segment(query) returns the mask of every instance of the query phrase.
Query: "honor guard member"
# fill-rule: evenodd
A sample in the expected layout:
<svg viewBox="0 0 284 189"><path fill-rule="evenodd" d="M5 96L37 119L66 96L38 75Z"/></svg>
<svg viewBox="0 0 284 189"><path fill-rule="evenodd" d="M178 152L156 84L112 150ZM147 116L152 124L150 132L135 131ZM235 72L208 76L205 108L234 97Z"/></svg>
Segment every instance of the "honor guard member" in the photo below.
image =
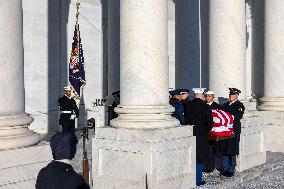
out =
<svg viewBox="0 0 284 189"><path fill-rule="evenodd" d="M184 125L185 124L184 113L184 106L181 100L182 100L182 98L181 94L182 90L180 89L175 89L177 90L170 91L170 93L172 96L172 97L169 103L175 108L175 110L172 114L172 117L174 117L179 120L181 125Z"/></svg>
<svg viewBox="0 0 284 189"><path fill-rule="evenodd" d="M188 125L193 125L193 135L196 136L196 182L197 186L205 184L205 181L202 181L202 173L203 165L207 163L208 159L208 151L209 139L208 134L211 130L213 126L213 120L211 110L204 100L204 88L193 88L194 94L194 99L185 104L185 124Z"/></svg>
<svg viewBox="0 0 284 189"><path fill-rule="evenodd" d="M207 163L207 164L204 165L203 170L205 172L212 172L215 168L215 164L217 163L217 169L221 167L220 163L218 164L217 162L222 162L222 157L224 157L219 155L219 156L215 154L215 145L216 141L212 140L209 140L209 153L208 157L209 159ZM214 101L214 92L212 91L208 91L204 94L206 95L206 99L207 103L212 111L212 109L217 109L222 110L222 106ZM216 159L216 163L215 162Z"/></svg>
<svg viewBox="0 0 284 189"><path fill-rule="evenodd" d="M209 91L207 92L206 93L206 101L208 105L209 105L211 109L220 109L221 111L222 107L222 106L214 101L215 95L214 97L214 93L213 91Z"/></svg>
<svg viewBox="0 0 284 189"><path fill-rule="evenodd" d="M75 133L75 118L78 118L79 114L79 110L74 99L73 98L70 86L66 86L68 87L64 87L64 89L65 95L62 97L58 99L58 104L60 108L61 113L59 121L59 124L62 125L62 132L70 132Z"/></svg>
<svg viewBox="0 0 284 189"><path fill-rule="evenodd" d="M228 112L234 116L234 121L233 125L234 131L234 137L225 140L220 143L220 150L223 155L223 166L222 171L220 174L227 177L231 177L233 176L235 172L236 160L236 155L239 155L239 146L241 130L241 120L243 116L245 109L244 105L238 100L239 94L241 91L239 89L235 88L229 88L229 101L227 102L223 105L224 111Z"/></svg>
<svg viewBox="0 0 284 189"><path fill-rule="evenodd" d="M112 95L114 99L113 103L112 103L110 107L109 105L108 112L108 123L110 123L110 119L111 120L118 117L118 115L114 110L120 103L120 91L116 91L112 93Z"/></svg>
<svg viewBox="0 0 284 189"><path fill-rule="evenodd" d="M47 166L41 169L37 177L35 188L38 189L89 189L89 185L85 184L83 177L76 173L70 163L70 161L75 157L76 151L77 138L74 134L67 132L61 132L63 133L58 133L53 136L50 141L50 145L52 154L54 160L50 162Z"/></svg>
<svg viewBox="0 0 284 189"><path fill-rule="evenodd" d="M188 102L189 100L189 90L187 89L181 89L180 91L181 101L183 104Z"/></svg>

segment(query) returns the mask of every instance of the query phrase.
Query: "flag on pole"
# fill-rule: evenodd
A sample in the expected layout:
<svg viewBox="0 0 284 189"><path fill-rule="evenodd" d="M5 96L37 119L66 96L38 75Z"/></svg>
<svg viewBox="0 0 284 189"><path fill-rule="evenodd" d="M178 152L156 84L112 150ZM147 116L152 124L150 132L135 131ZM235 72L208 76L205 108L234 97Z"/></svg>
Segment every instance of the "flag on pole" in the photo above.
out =
<svg viewBox="0 0 284 189"><path fill-rule="evenodd" d="M80 3L77 3L77 11L76 18L75 31L74 31L72 47L70 58L69 67L69 84L75 96L75 98L80 99L80 90L86 83L85 78L84 61L83 50L80 35L79 25L78 21L79 11L78 12Z"/></svg>

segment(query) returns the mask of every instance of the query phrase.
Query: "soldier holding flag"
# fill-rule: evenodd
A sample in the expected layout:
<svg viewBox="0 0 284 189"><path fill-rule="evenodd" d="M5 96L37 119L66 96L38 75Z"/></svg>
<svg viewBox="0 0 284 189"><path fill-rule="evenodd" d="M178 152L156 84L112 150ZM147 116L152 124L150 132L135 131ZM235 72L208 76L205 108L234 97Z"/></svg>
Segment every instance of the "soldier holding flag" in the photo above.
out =
<svg viewBox="0 0 284 189"><path fill-rule="evenodd" d="M77 9L75 29L74 33L71 53L70 57L69 68L69 85L66 87L64 87L65 95L57 100L60 107L61 114L59 124L62 125L62 132L70 132L75 133L75 118L78 118L79 114L79 110L74 99L80 100L80 92L81 88L86 84L85 78L84 61L83 50L81 42L79 26L78 20L80 3L78 1L76 4ZM71 96L72 93L75 96Z"/></svg>
<svg viewBox="0 0 284 189"><path fill-rule="evenodd" d="M68 87L64 87L65 95L62 97L58 99L58 104L60 108L61 116L60 114L59 124L62 125L62 132L72 132L74 135L75 131L75 118L79 116L79 110L73 97L72 94L70 86L66 86Z"/></svg>

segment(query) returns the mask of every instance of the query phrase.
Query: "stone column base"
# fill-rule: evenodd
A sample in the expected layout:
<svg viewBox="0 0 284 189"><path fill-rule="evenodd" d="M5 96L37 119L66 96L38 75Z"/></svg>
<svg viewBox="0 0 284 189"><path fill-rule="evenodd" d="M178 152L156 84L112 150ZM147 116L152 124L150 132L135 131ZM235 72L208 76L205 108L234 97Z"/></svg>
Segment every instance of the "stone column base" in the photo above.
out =
<svg viewBox="0 0 284 189"><path fill-rule="evenodd" d="M40 135L28 129L29 124L34 120L32 117L25 113L22 114L7 116L0 116L0 150L7 149L16 148L34 145L40 141Z"/></svg>
<svg viewBox="0 0 284 189"><path fill-rule="evenodd" d="M250 168L260 165L265 164L266 162L266 152L264 146L264 137L263 128L260 126L254 126L250 127L242 127L242 130L240 142L240 153L238 157L237 167L237 171L243 171Z"/></svg>
<svg viewBox="0 0 284 189"><path fill-rule="evenodd" d="M259 107L258 105L257 108L258 110L263 111L284 111L284 97L264 97L259 99L260 103Z"/></svg>
<svg viewBox="0 0 284 189"><path fill-rule="evenodd" d="M177 188L182 189L195 187L195 165L196 161L195 138L193 135L191 126L185 126L159 130L133 130L121 128L117 128L105 127L96 129L96 135L92 142L92 154L93 188L96 189L143 189L147 188L156 189L170 189Z"/></svg>

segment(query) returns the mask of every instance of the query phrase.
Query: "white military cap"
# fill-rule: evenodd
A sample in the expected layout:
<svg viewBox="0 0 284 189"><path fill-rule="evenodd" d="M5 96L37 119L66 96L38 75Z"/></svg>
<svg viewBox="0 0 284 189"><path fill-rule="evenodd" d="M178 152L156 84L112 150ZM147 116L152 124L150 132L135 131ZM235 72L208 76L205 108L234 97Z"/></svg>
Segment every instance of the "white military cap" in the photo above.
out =
<svg viewBox="0 0 284 189"><path fill-rule="evenodd" d="M206 88L193 88L192 91L193 89L194 93L199 94L203 94Z"/></svg>
<svg viewBox="0 0 284 189"><path fill-rule="evenodd" d="M64 91L71 91L71 87L69 86L65 86L64 89Z"/></svg>
<svg viewBox="0 0 284 189"><path fill-rule="evenodd" d="M206 94L209 95L214 95L214 92L212 91L207 91Z"/></svg>

